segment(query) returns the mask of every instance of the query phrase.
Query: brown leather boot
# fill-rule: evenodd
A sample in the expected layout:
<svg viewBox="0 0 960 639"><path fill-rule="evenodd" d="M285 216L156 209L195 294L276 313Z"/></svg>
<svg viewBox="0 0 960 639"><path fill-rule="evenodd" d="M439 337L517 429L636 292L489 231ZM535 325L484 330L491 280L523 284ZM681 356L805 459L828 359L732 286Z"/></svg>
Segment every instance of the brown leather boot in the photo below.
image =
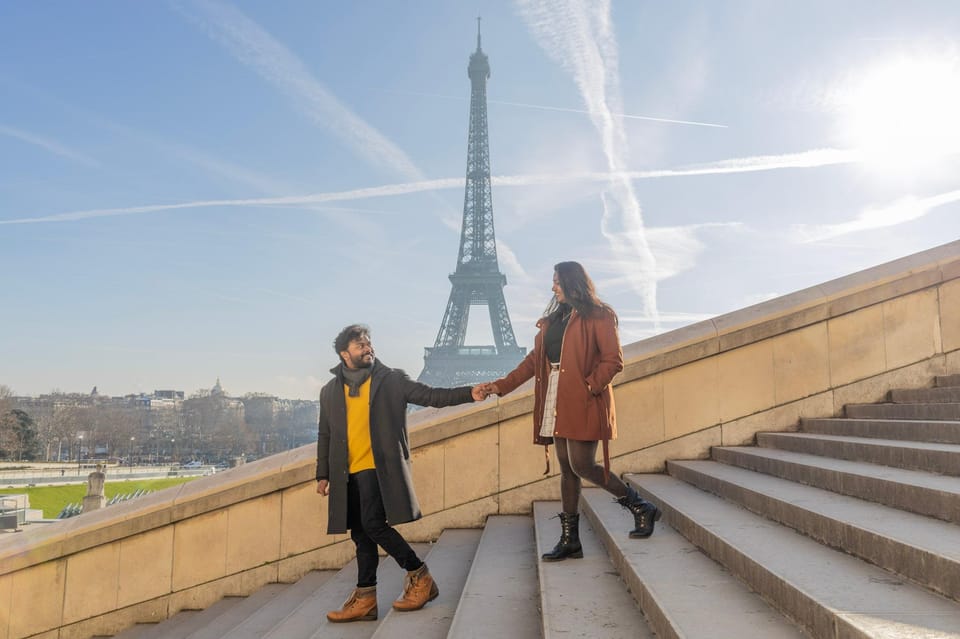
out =
<svg viewBox="0 0 960 639"><path fill-rule="evenodd" d="M408 571L404 583L404 589L400 597L393 604L393 608L399 611L408 611L419 610L428 602L436 598L439 593L438 588L427 568L425 563L419 569L412 571Z"/></svg>
<svg viewBox="0 0 960 639"><path fill-rule="evenodd" d="M376 586L356 588L343 605L341 610L328 612L327 617L329 621L337 623L345 622L377 620L378 616Z"/></svg>

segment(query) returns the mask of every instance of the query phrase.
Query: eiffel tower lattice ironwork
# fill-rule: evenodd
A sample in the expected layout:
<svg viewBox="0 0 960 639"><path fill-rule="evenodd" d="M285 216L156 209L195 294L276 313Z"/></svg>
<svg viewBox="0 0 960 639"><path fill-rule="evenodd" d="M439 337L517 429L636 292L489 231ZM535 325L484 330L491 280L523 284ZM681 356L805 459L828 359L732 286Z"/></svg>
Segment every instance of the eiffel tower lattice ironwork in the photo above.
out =
<svg viewBox="0 0 960 639"><path fill-rule="evenodd" d="M526 349L518 346L510 320L503 292L507 279L499 270L494 229L487 120L486 82L490 75L489 61L481 46L478 17L477 48L470 58L467 72L472 84L465 193L460 245L456 271L449 276L452 288L442 323L434 345L425 349L425 366L419 377L419 381L436 386L469 385L498 378L513 369L525 357ZM471 306L487 305L492 328L494 345L474 346L464 345Z"/></svg>

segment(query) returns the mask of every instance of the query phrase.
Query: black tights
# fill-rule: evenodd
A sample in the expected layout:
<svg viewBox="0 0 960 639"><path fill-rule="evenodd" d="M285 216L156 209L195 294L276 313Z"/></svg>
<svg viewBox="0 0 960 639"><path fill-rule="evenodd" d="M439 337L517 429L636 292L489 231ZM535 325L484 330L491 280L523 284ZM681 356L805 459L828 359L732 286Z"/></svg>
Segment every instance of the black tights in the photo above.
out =
<svg viewBox="0 0 960 639"><path fill-rule="evenodd" d="M626 496L628 492L626 486L616 474L610 472L605 484L604 479L604 470L602 465L596 463L597 441L581 441L556 437L554 440L560 468L561 480L561 496L563 513L574 514L578 512L578 505L581 492L581 479L585 479L606 490L618 498Z"/></svg>

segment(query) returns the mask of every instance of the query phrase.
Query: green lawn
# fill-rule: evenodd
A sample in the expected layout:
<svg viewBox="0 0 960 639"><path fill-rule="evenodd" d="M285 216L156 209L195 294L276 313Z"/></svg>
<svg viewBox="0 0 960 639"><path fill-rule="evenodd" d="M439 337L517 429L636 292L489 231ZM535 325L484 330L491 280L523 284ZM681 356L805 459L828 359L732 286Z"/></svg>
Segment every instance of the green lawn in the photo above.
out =
<svg viewBox="0 0 960 639"><path fill-rule="evenodd" d="M8 493L25 494L29 496L30 507L34 509L41 509L45 518L56 518L63 508L70 503L81 503L88 487L84 483L60 486L47 486L7 489ZM108 501L117 494L127 494L132 493L139 489L154 492L190 481L199 477L178 477L170 478L105 482L105 494Z"/></svg>

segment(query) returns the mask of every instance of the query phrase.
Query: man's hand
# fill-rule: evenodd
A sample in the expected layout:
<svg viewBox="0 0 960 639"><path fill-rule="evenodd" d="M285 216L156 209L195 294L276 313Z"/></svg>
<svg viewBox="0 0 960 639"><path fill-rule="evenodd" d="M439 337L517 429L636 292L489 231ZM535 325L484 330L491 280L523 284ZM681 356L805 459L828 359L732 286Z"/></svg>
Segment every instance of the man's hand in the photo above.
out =
<svg viewBox="0 0 960 639"><path fill-rule="evenodd" d="M490 395L494 394L499 395L499 390L495 383L482 383L473 387L471 392L474 400L477 401L481 401L485 399Z"/></svg>
<svg viewBox="0 0 960 639"><path fill-rule="evenodd" d="M322 479L317 481L317 493L323 496L329 495L329 483L327 479Z"/></svg>

